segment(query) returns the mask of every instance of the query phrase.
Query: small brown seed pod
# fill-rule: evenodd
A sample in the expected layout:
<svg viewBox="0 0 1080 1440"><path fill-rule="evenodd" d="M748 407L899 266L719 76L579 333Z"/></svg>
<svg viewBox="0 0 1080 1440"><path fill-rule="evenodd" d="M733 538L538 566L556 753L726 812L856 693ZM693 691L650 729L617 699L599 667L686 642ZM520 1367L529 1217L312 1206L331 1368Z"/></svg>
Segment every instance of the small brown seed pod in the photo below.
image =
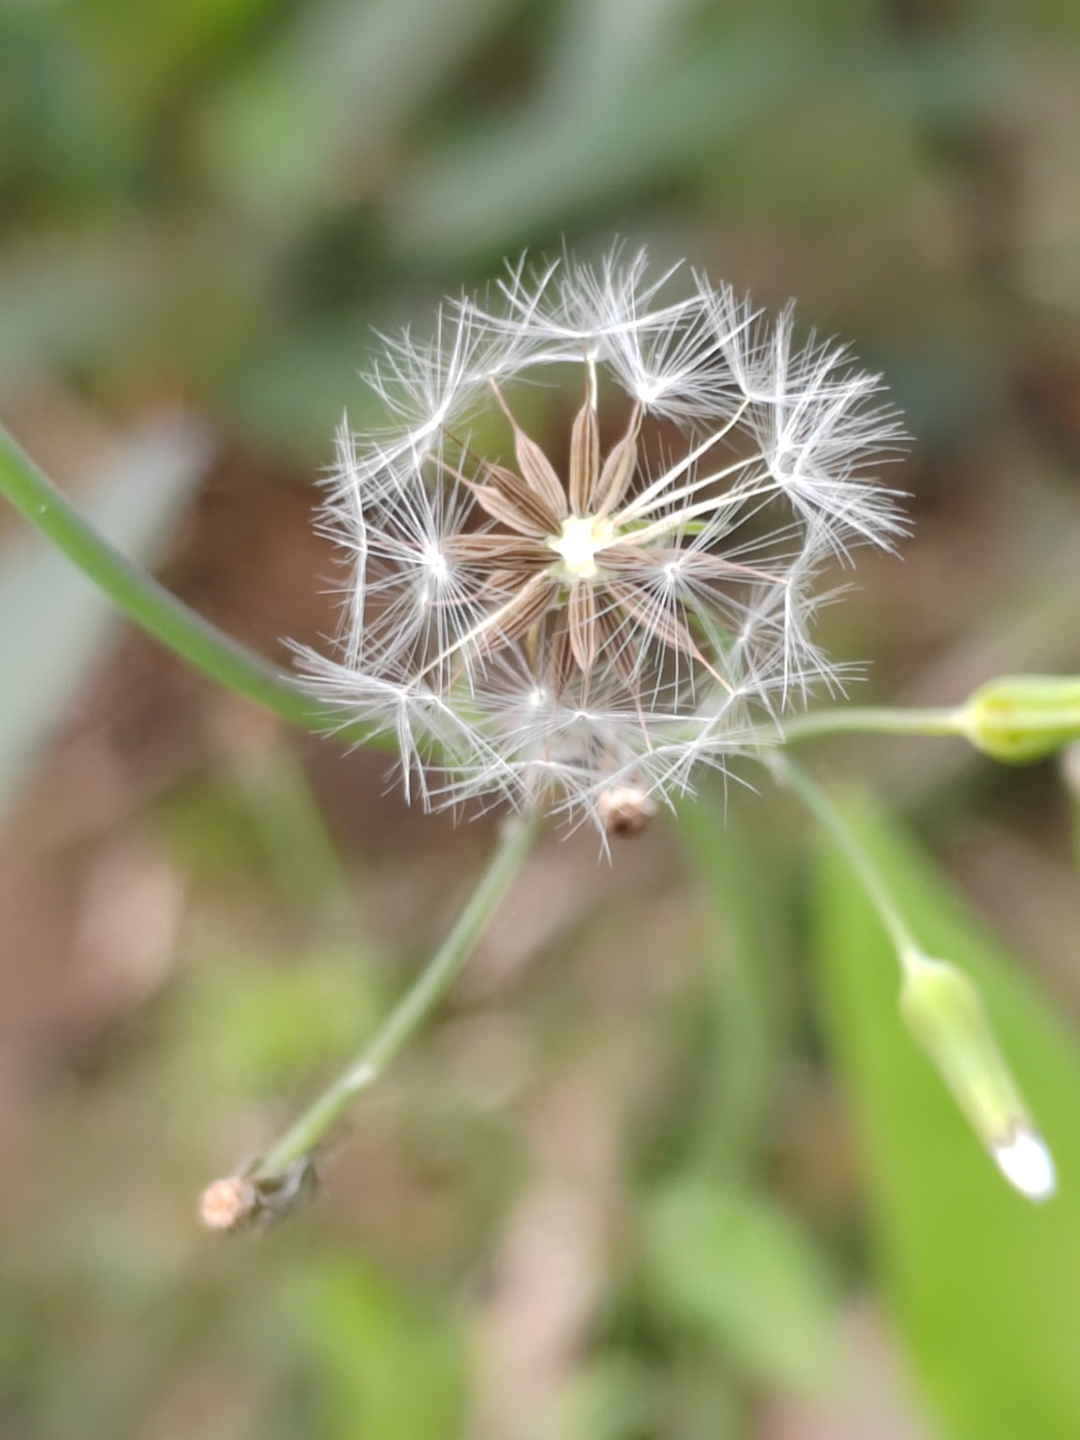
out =
<svg viewBox="0 0 1080 1440"><path fill-rule="evenodd" d="M656 804L644 789L636 785L628 784L613 787L600 795L597 802L598 812L608 836L628 838L640 834L656 813Z"/></svg>

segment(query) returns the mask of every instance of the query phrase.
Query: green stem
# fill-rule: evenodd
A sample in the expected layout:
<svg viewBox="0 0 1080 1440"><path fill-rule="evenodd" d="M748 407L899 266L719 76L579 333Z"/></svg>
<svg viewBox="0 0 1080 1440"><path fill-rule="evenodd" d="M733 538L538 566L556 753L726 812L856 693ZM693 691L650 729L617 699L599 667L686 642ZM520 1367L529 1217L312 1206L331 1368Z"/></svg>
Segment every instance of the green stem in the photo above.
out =
<svg viewBox="0 0 1080 1440"><path fill-rule="evenodd" d="M778 778L795 792L815 817L831 835L848 860L893 942L902 966L906 964L907 956L919 953L919 946L907 921L898 907L882 874L870 859L860 841L825 791L783 753L777 753L769 757L768 764Z"/></svg>
<svg viewBox="0 0 1080 1440"><path fill-rule="evenodd" d="M786 719L780 729L773 728L761 735L763 739L779 736L785 743L825 735L858 733L913 734L931 736L964 736L961 709L929 708L850 707L813 711Z"/></svg>
<svg viewBox="0 0 1080 1440"><path fill-rule="evenodd" d="M132 620L204 674L275 712L289 724L313 730L332 730L354 739L363 737L341 726L341 715L308 695L290 674L233 640L133 564L90 527L0 425L0 490L18 511L72 561Z"/></svg>
<svg viewBox="0 0 1080 1440"><path fill-rule="evenodd" d="M466 905L439 949L355 1060L261 1158L247 1176L256 1183L277 1180L311 1152L358 1095L372 1085L433 1010L463 966L534 843L539 827L538 813L511 822Z"/></svg>

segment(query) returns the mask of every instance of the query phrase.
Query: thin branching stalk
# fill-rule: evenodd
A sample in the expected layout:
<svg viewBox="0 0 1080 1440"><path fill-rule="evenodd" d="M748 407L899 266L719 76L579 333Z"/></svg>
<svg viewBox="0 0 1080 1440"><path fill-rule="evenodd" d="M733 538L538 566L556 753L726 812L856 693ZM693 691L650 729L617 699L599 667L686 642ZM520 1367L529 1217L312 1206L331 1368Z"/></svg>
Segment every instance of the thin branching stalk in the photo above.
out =
<svg viewBox="0 0 1080 1440"><path fill-rule="evenodd" d="M919 946L907 921L900 910L883 876L826 792L786 755L778 751L769 756L769 764L777 778L795 793L822 826L832 837L848 861L893 942L903 969L906 957L919 952Z"/></svg>
<svg viewBox="0 0 1080 1440"><path fill-rule="evenodd" d="M866 733L964 737L963 708L838 707L823 709L785 718L782 724L782 737L785 743L831 735Z"/></svg>

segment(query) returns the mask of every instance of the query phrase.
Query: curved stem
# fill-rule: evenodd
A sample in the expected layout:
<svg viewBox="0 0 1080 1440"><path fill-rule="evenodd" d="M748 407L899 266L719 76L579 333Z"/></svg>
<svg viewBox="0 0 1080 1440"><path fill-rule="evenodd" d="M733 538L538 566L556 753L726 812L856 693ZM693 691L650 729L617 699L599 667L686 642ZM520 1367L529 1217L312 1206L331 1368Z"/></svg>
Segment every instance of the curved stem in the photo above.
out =
<svg viewBox="0 0 1080 1440"><path fill-rule="evenodd" d="M964 737L961 709L930 708L850 707L825 709L794 716L784 721L782 727L770 729L768 735L789 742L826 735L859 733L908 734Z"/></svg>
<svg viewBox="0 0 1080 1440"><path fill-rule="evenodd" d="M430 1014L461 969L533 845L541 820L537 813L511 821L472 894L439 949L355 1060L312 1104L251 1169L246 1177L256 1184L276 1181L306 1158L357 1096L371 1086Z"/></svg>
<svg viewBox="0 0 1080 1440"><path fill-rule="evenodd" d="M97 533L0 426L0 493L99 587L126 615L163 644L211 678L275 712L289 724L313 730L335 731L355 740L365 735L358 727L342 727L340 714L309 696L289 674L225 634L132 563Z"/></svg>
<svg viewBox="0 0 1080 1440"><path fill-rule="evenodd" d="M795 792L818 821L830 834L846 857L878 914L894 945L902 967L906 966L908 957L919 952L918 943L906 919L900 910L883 876L867 854L856 835L826 792L811 779L802 768L781 753L775 753L767 762L774 775Z"/></svg>

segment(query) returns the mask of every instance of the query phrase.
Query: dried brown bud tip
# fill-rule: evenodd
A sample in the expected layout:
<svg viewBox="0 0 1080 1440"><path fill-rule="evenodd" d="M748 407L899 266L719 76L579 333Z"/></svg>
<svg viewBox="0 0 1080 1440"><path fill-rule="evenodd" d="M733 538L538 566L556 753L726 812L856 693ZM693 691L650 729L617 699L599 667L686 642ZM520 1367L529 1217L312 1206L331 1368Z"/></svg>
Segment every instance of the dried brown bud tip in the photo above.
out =
<svg viewBox="0 0 1080 1440"><path fill-rule="evenodd" d="M274 1223L304 1207L316 1193L318 1180L314 1164L310 1156L303 1156L280 1173L269 1176L258 1176L256 1162L245 1174L216 1181L204 1191L200 1203L200 1218L206 1227L219 1233L234 1233L257 1221L263 1224Z"/></svg>
<svg viewBox="0 0 1080 1440"><path fill-rule="evenodd" d="M607 834L616 837L631 837L639 835L656 813L656 804L643 789L635 785L614 786L600 795L597 802L598 811Z"/></svg>
<svg viewBox="0 0 1080 1440"><path fill-rule="evenodd" d="M200 1202L200 1219L205 1227L220 1233L234 1232L253 1220L261 1208L260 1198L254 1186L247 1180L235 1176L216 1181L203 1192Z"/></svg>

